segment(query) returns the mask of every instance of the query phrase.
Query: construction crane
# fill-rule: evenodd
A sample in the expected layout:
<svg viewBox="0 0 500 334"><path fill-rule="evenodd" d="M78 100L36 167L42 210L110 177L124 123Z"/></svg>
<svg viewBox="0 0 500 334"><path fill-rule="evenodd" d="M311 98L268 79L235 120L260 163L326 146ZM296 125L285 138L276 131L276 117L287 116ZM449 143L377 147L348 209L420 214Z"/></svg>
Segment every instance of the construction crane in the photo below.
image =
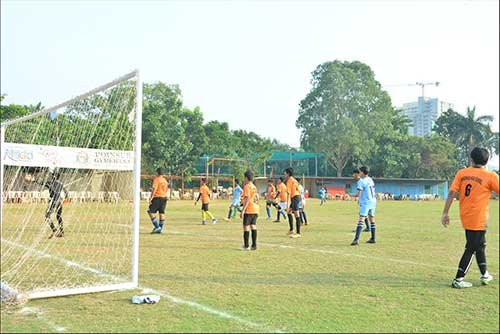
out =
<svg viewBox="0 0 500 334"><path fill-rule="evenodd" d="M413 86L420 86L422 90L422 98L424 98L424 87L428 85L435 85L436 87L439 86L440 82L436 82L438 81L434 82L417 82L414 84L408 84L390 85L385 85L384 88L387 87L401 87L406 86L404 87Z"/></svg>

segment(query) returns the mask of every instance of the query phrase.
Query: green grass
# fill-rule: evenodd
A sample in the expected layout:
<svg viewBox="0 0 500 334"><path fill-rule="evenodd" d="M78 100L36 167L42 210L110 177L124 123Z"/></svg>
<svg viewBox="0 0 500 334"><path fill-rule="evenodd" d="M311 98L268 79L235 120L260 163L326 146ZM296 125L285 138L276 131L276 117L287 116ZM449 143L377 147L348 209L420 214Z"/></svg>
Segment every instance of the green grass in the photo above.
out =
<svg viewBox="0 0 500 334"><path fill-rule="evenodd" d="M258 224L259 249L255 252L240 252L242 234L240 221L229 223L222 221L227 212L228 201L214 201L210 208L220 220L217 225L198 226L200 214L190 201L169 202L167 209L167 234L150 236L151 225L143 209L140 240L140 286L165 292L162 300L157 305L131 305L129 299L141 290L75 296L32 301L19 307L2 307L1 332L39 332L54 331L56 325L72 332L259 332L278 330L297 332L499 332L499 219L498 201L491 202L487 252L489 271L496 277L490 286L480 286L478 269L474 262L467 278L475 285L472 289L458 290L449 288L464 246L464 233L459 223L456 202L452 211L452 226L446 229L439 225L443 202L379 202L377 209L377 225L378 241L376 245L362 244L358 247L349 247L357 211L355 202L328 202L321 208L317 200L309 200L307 210L311 225L304 228L304 238L295 240L286 237L287 224L266 222L264 204ZM68 220L65 247L78 245L78 230ZM20 312L27 307L39 309L39 313ZM209 310L225 312L226 318ZM363 233L363 239L368 239L368 233ZM112 221L113 211L107 213ZM183 300L165 297L174 296ZM64 209L71 210L71 204Z"/></svg>

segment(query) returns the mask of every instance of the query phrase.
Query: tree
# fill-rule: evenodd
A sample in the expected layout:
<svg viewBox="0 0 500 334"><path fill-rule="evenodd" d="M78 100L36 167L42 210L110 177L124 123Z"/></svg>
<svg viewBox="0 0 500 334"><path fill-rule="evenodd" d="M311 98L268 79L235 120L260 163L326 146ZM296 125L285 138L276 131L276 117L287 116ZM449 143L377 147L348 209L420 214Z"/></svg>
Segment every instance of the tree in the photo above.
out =
<svg viewBox="0 0 500 334"><path fill-rule="evenodd" d="M481 146L490 150L490 152L498 153L498 133L491 130L490 123L495 119L490 115L485 115L476 117L476 107L468 108L465 116L450 109L441 115L436 122L434 130L438 134L448 139L457 146L457 159L461 167L469 165L469 152L476 146Z"/></svg>
<svg viewBox="0 0 500 334"><path fill-rule="evenodd" d="M4 122L8 120L12 120L20 117L25 116L43 109L41 102L40 102L35 105L24 105L12 104L6 105L0 104L0 118L0 122ZM0 103L5 99L6 95L3 93L0 97Z"/></svg>
<svg viewBox="0 0 500 334"><path fill-rule="evenodd" d="M191 152L196 152L197 149L192 141L195 137L195 133L187 134L187 126L189 122L194 120L191 131L196 131L196 127L200 125L200 120L201 113L188 111L183 107L180 88L176 85L167 85L163 83L156 83L154 84L145 84L144 91L142 139L143 171L153 172L155 168L161 166L166 168L170 172L174 174L180 174L185 172L192 164L196 160L197 156L191 155ZM198 129L201 137L195 140L204 144L203 132Z"/></svg>
<svg viewBox="0 0 500 334"><path fill-rule="evenodd" d="M348 163L357 163L365 160L376 151L377 142L380 136L390 135L401 130L393 126L392 118L400 112L394 111L389 95L381 89L380 83L375 80L373 71L367 65L357 61L349 62L336 61L320 64L312 74L312 89L300 103L299 116L295 124L301 131L301 146L306 150L310 150L324 154L330 164L335 167L338 176L342 176L344 170Z"/></svg>
<svg viewBox="0 0 500 334"><path fill-rule="evenodd" d="M403 164L407 166L402 171L402 176L412 178L432 178L451 179L456 171L455 150L455 145L448 140L438 135L434 135L429 137L409 137L405 145L400 148L408 154L407 159Z"/></svg>

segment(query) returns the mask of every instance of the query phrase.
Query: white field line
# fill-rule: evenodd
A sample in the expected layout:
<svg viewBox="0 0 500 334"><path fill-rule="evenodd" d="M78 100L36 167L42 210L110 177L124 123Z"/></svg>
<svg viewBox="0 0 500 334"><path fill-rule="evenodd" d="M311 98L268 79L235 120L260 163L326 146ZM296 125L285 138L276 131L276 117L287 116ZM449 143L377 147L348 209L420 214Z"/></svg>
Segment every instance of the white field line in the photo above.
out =
<svg viewBox="0 0 500 334"><path fill-rule="evenodd" d="M284 333L283 331L275 329L269 328L261 324L250 321L245 319L213 308L194 302L182 299L178 297L173 296L165 292L148 288L143 288L142 293L147 294L156 294L168 299L172 302L179 304L187 305L192 307L220 317L236 321L241 323L249 327L262 330L266 332L280 333Z"/></svg>
<svg viewBox="0 0 500 334"><path fill-rule="evenodd" d="M34 314L39 321L43 322L52 329L52 331L58 332L61 333L66 331L67 329L64 327L59 326L54 323L46 318L44 314L39 308L31 307L25 307L20 310L19 311L18 313L22 315Z"/></svg>
<svg viewBox="0 0 500 334"><path fill-rule="evenodd" d="M280 243L259 242L257 244L271 247L292 249L296 250L314 252L326 254L331 254L340 255L348 257L355 257L374 260L390 262L410 265L430 267L435 269L437 267L456 270L456 267L446 266L438 266L434 264L418 262L409 260L391 258L366 255L351 253L346 253L334 250L320 249L301 247L279 244ZM241 240L232 239L213 235L190 233L181 232L173 230L167 230L167 233L182 235L201 237L207 238L214 238L220 240L226 241L237 242L241 243ZM120 225L124 227L130 227L127 225ZM141 227L141 229L146 230L146 227Z"/></svg>
<svg viewBox="0 0 500 334"><path fill-rule="evenodd" d="M145 287L141 287L146 291L150 291L150 293L155 293L160 295L177 304L183 304L217 316L221 318L229 319L240 323L251 328L272 332L283 333L279 330L269 328L264 325L244 319L235 315L212 308L208 306L174 296L164 292ZM99 276L106 276L118 280L119 278L113 275L108 274L93 268L86 266L61 258L36 250L27 247L1 238L1 241L13 246L21 248L31 252L35 255L44 258L49 258L58 261L67 266L74 267L93 273ZM52 324L55 331L59 329L66 330L62 327L56 326ZM38 318L50 325L50 323L42 317ZM34 309L26 308L25 312L28 312Z"/></svg>
<svg viewBox="0 0 500 334"><path fill-rule="evenodd" d="M5 239L1 239L1 242L24 250L41 258L47 258L61 263L69 267L72 267L80 269L84 271L90 272L98 276L107 277L112 279L116 281L124 281L121 279L116 276L106 273L94 268L83 265L73 261L67 260L63 258L55 256L26 246L21 244L10 241Z"/></svg>

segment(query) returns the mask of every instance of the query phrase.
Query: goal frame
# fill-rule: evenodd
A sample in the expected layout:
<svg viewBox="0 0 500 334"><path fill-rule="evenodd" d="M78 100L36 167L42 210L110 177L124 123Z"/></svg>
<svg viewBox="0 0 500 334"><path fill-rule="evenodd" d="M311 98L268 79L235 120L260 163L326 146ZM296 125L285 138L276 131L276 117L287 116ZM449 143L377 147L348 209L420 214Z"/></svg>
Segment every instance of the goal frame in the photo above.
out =
<svg viewBox="0 0 500 334"><path fill-rule="evenodd" d="M49 108L15 119L0 123L0 188L3 196L3 191L4 165L3 161L4 153L5 131L8 126L50 113L57 110L65 107L77 101L88 97L112 87L124 81L135 78L136 93L135 110L135 137L134 144L133 183L133 213L131 274L130 281L122 283L113 284L97 285L86 287L56 289L48 291L33 292L29 292L23 295L18 294L18 298L31 300L44 298L66 296L70 295L101 292L119 290L138 288L139 260L139 234L140 212L140 196L141 162L142 126L142 95L143 88L142 81L139 70L137 69L129 73L80 95ZM0 238L2 237L3 207L3 197L2 200L2 208L0 211ZM11 289L10 291L16 293L16 291L8 287L8 281L5 287Z"/></svg>

